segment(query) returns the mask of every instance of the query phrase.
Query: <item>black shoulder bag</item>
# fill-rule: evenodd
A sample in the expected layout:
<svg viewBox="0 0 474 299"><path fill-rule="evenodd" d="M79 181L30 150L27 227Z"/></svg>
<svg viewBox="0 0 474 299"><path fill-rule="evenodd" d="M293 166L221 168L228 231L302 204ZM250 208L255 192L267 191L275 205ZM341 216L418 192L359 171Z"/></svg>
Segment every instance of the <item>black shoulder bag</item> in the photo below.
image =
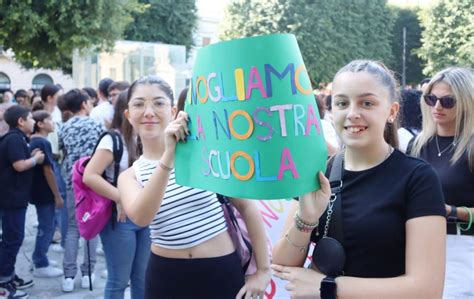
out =
<svg viewBox="0 0 474 299"><path fill-rule="evenodd" d="M328 276L338 276L343 273L346 257L343 245L342 206L341 202L342 180L344 167L343 158L343 153L340 153L335 156L331 169L329 179L331 187L331 198L326 213L326 221L322 238L316 243L312 257L312 263L317 267L319 271Z"/></svg>

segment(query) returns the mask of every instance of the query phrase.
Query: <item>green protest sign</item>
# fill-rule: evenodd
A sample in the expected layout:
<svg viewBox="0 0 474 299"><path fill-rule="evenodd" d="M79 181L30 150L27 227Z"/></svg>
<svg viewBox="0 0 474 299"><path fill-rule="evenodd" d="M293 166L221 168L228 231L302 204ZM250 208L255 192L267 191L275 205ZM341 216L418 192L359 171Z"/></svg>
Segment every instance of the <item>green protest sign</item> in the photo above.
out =
<svg viewBox="0 0 474 299"><path fill-rule="evenodd" d="M319 188L316 172L325 170L327 152L317 107L308 75L295 36L286 34L279 34L228 41L208 46L199 50L184 110L189 114L190 121L189 126L191 133L186 142L178 144L175 163L177 184L208 190L232 197L258 199L279 199L297 196Z"/></svg>

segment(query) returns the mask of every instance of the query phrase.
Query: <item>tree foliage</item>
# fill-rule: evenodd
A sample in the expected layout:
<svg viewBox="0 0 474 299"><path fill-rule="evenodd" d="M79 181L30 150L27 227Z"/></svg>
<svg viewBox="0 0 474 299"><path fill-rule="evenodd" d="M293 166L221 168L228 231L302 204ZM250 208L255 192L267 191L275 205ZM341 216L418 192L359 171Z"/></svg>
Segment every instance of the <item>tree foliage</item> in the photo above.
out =
<svg viewBox="0 0 474 299"><path fill-rule="evenodd" d="M422 46L418 52L419 56L426 62L424 73L428 75L432 75L443 68L453 65L474 67L474 2L471 0L442 0L434 6L421 12L422 27L424 28L422 35Z"/></svg>
<svg viewBox="0 0 474 299"><path fill-rule="evenodd" d="M146 5L145 11L133 13L134 21L128 25L125 31L125 39L132 40L150 42L160 42L170 44L186 45L187 52L193 45L193 34L197 24L197 10L195 0L139 0L140 3Z"/></svg>
<svg viewBox="0 0 474 299"><path fill-rule="evenodd" d="M416 55L416 50L421 47L421 33L422 31L418 17L418 13L417 9L390 7L396 17L393 30L392 49L394 59L390 65L391 69L396 73L397 77L401 80L402 72L403 42L403 27L406 27L406 82L409 84L415 84L419 82L423 79L422 68L422 60Z"/></svg>
<svg viewBox="0 0 474 299"><path fill-rule="evenodd" d="M136 0L85 0L81 1L67 0L60 1L56 0L34 0L12 1L0 0L0 44L6 49L11 49L15 54L15 60L26 67L40 67L54 69L61 69L68 74L72 72L72 54L74 49L83 49L95 47L97 50L110 49L116 40L121 38L124 28L132 19L130 13L139 9Z"/></svg>
<svg viewBox="0 0 474 299"><path fill-rule="evenodd" d="M339 68L354 59L367 58L381 60L385 62L392 62L391 38L394 19L384 0L336 0L332 1L316 0L271 0L261 3L257 0L235 0L229 4L227 15L220 38L227 39L272 33L291 33L296 35L308 72L315 82L329 82Z"/></svg>

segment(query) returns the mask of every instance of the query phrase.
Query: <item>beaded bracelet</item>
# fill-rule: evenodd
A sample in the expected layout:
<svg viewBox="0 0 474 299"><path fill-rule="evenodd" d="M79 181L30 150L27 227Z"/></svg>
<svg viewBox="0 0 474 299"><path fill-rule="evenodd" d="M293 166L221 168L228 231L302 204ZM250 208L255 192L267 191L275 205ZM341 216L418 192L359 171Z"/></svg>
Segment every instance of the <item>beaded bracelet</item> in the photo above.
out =
<svg viewBox="0 0 474 299"><path fill-rule="evenodd" d="M469 220L467 226L463 228L459 222L458 226L461 231L466 231L470 230L473 222L473 215L471 209L468 208L464 206L463 207L459 207L465 209L469 215Z"/></svg>
<svg viewBox="0 0 474 299"><path fill-rule="evenodd" d="M174 169L167 166L160 161L158 161L158 165L164 170L170 172Z"/></svg>
<svg viewBox="0 0 474 299"><path fill-rule="evenodd" d="M296 229L300 231L305 233L309 233L313 231L319 225L319 221L312 223L307 222L300 217L297 211L294 216L295 224Z"/></svg>

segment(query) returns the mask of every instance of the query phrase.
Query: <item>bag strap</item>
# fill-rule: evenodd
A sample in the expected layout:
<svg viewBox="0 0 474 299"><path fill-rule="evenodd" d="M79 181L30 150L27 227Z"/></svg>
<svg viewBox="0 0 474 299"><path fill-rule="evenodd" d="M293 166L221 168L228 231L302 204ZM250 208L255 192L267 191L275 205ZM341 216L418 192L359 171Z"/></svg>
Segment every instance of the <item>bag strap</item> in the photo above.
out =
<svg viewBox="0 0 474 299"><path fill-rule="evenodd" d="M342 211L342 195L344 164L344 152L340 152L334 157L330 173L329 178L331 189L331 197L335 196L336 197L333 208L333 212L330 223L329 228L328 235L336 239L343 245L343 234Z"/></svg>
<svg viewBox="0 0 474 299"><path fill-rule="evenodd" d="M114 174L113 185L116 186L120 169L120 162L122 158L123 154L123 144L122 140L121 135L116 132L110 130L109 134L111 135L113 142L113 146L114 166Z"/></svg>
<svg viewBox="0 0 474 299"><path fill-rule="evenodd" d="M245 274L250 264L253 254L253 249L251 243L247 240L243 234L241 229L235 216L232 205L228 198L220 194L216 194L219 201L224 207L227 211L231 221L235 229L240 235L240 236L244 242L249 252L249 260L244 262L246 263L243 266L243 271Z"/></svg>

